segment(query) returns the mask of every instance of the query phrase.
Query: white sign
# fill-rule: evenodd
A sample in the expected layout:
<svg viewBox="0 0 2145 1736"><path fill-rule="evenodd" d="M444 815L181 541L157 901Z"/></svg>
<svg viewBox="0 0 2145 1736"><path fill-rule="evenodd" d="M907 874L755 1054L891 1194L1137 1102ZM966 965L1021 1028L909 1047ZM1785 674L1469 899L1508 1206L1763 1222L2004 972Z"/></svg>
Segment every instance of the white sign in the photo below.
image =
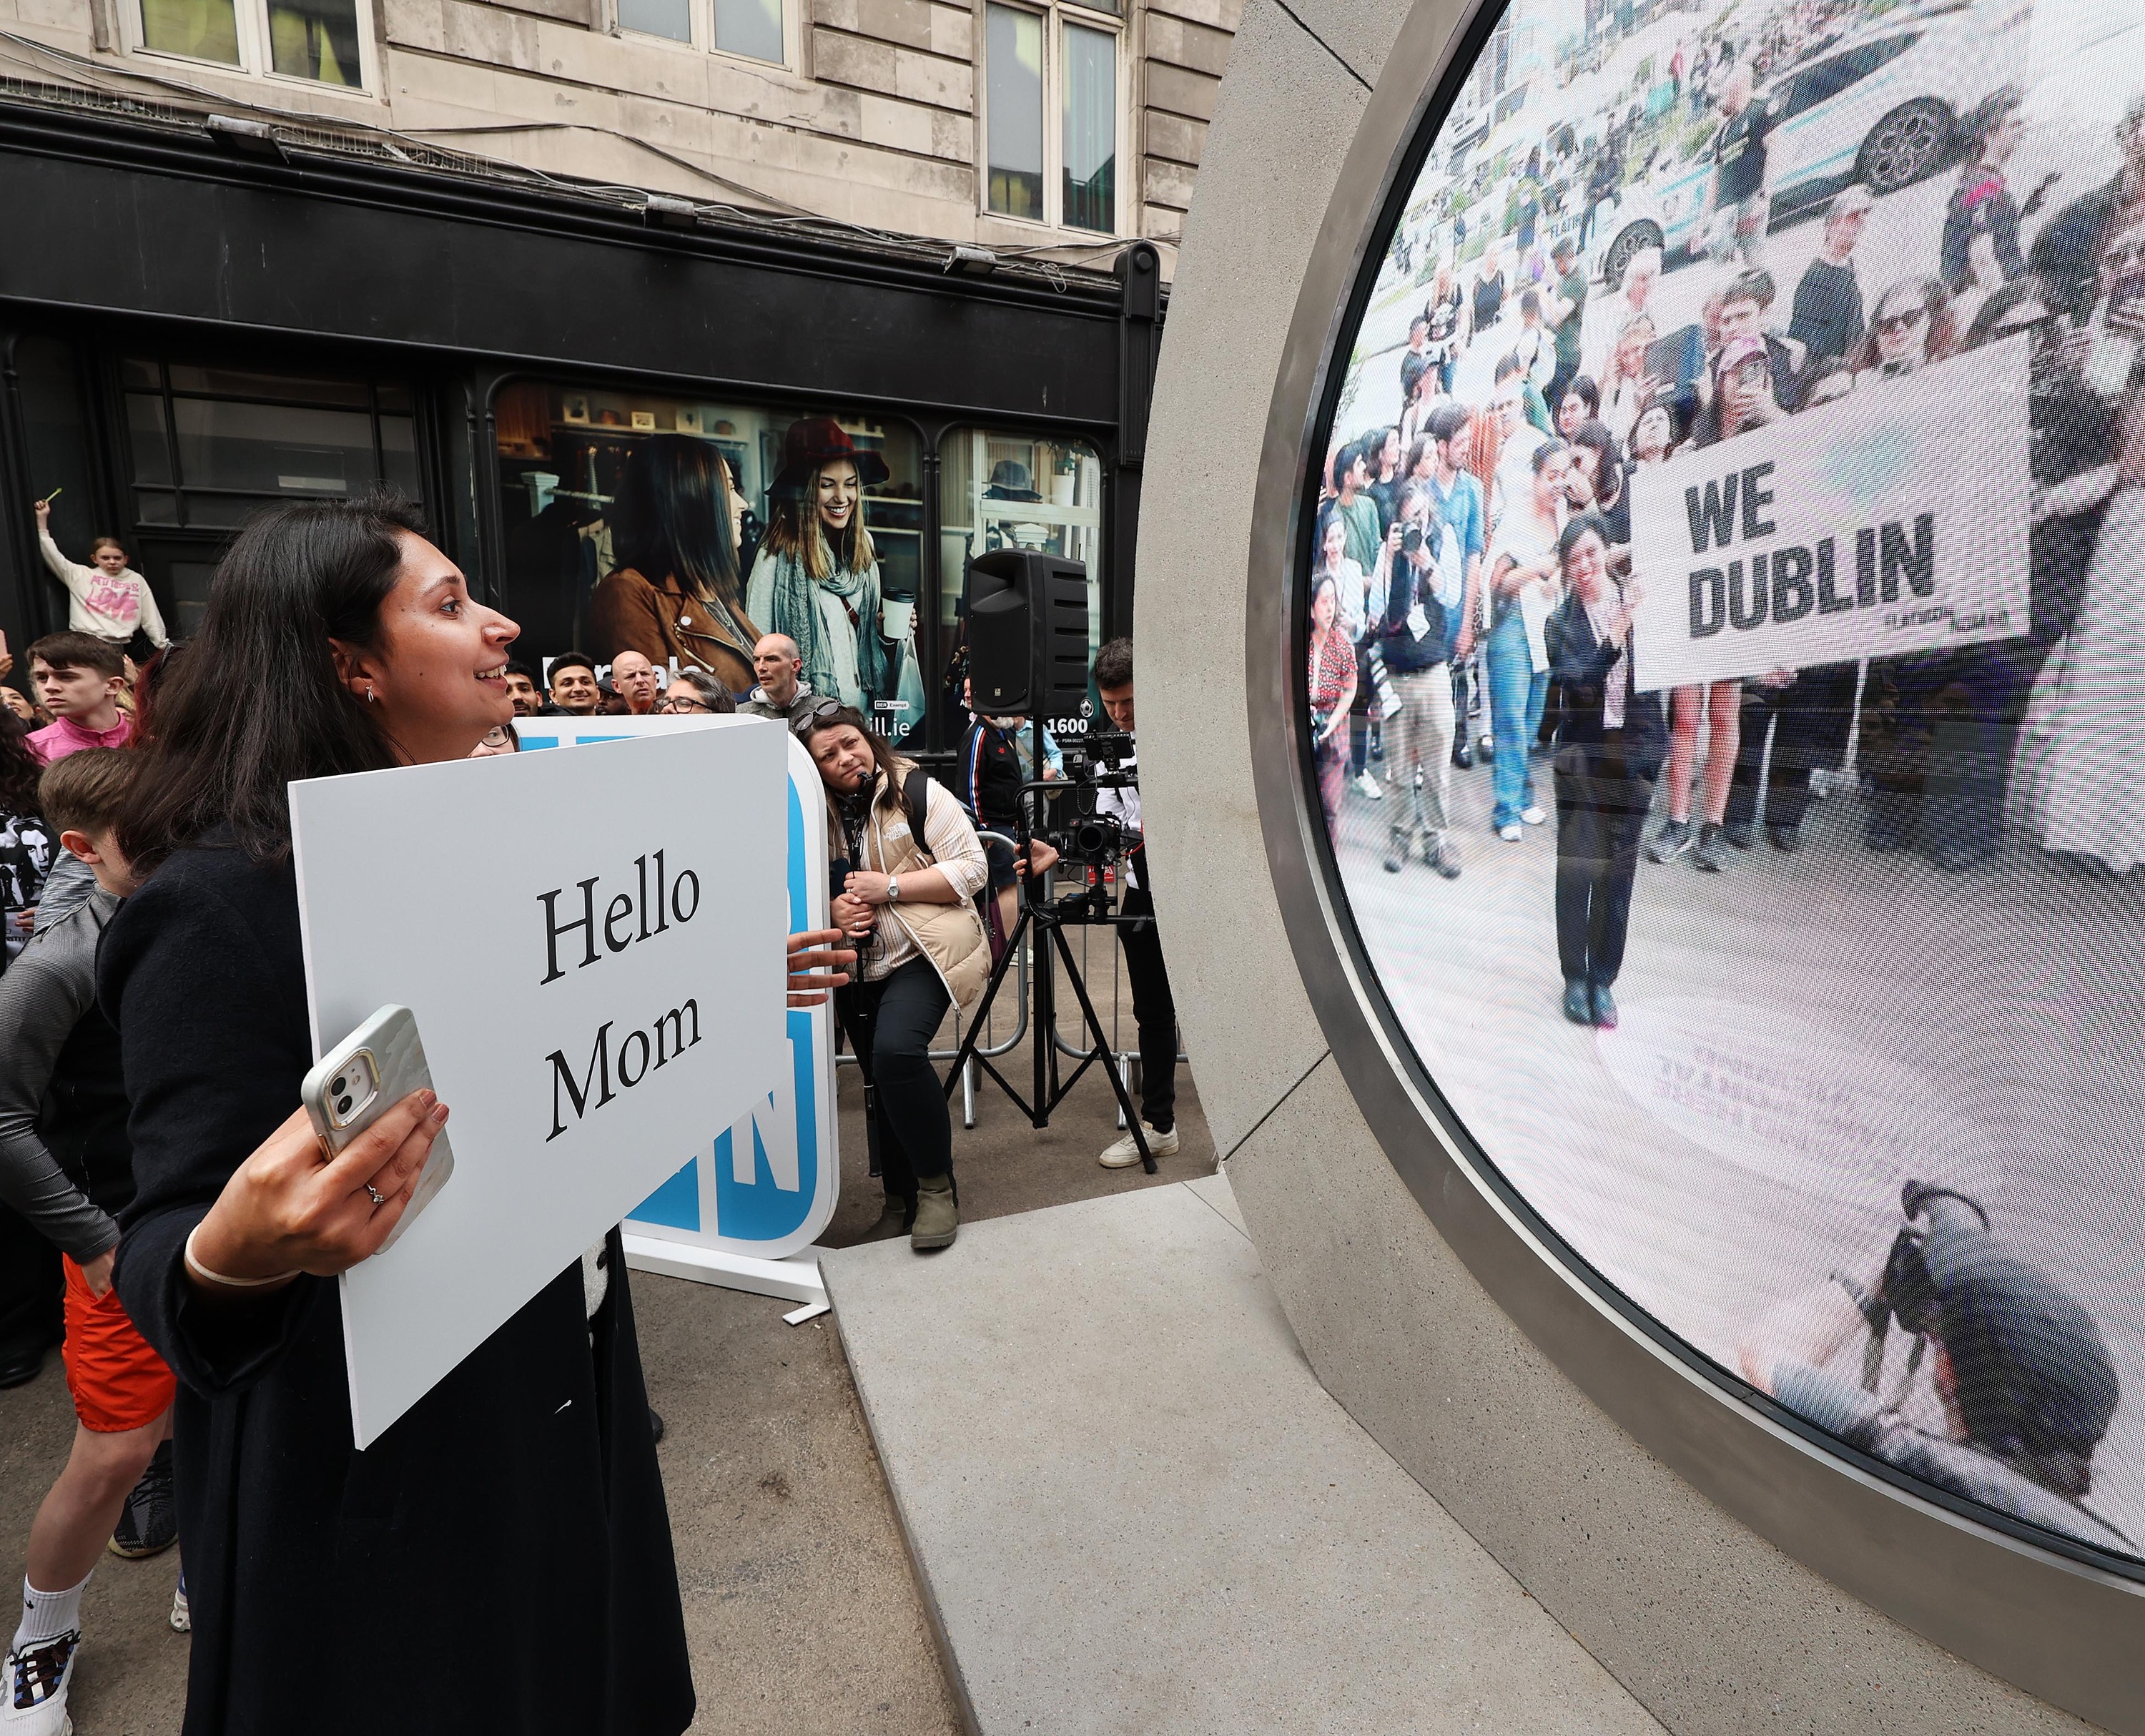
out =
<svg viewBox="0 0 2145 1736"><path fill-rule="evenodd" d="M451 1107L455 1175L394 1247L345 1273L341 1286L356 1445L366 1446L694 1153L709 1126L732 1126L785 1066L787 731L767 720L721 718L704 726L564 754L522 754L301 783L291 786L296 859L316 1053L387 1002L412 1008L440 1095Z"/></svg>
<svg viewBox="0 0 2145 1736"><path fill-rule="evenodd" d="M1642 593L1633 626L1637 685L1648 690L2018 637L2028 631L2030 490L2027 339L2021 336L1895 380L1865 380L1846 398L1635 473L1632 505L1633 572Z"/></svg>
<svg viewBox="0 0 2145 1736"><path fill-rule="evenodd" d="M788 1052L784 1062L734 1125L704 1127L691 1158L627 1215L626 1227L634 1235L725 1254L777 1260L811 1245L831 1220L840 1186L832 1007L787 1012ZM807 751L792 738L789 746L788 857L789 928L794 932L828 927L829 868L824 785ZM588 745L630 736L703 728L715 721L705 716L528 717L516 721L524 751Z"/></svg>

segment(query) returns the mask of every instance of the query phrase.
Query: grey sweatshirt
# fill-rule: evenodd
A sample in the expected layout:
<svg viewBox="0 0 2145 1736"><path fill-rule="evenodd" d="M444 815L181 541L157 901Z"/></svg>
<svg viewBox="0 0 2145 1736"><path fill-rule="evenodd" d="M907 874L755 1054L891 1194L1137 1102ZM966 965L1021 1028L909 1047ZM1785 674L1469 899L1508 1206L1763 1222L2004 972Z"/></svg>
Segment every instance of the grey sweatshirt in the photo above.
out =
<svg viewBox="0 0 2145 1736"><path fill-rule="evenodd" d="M77 1024L94 1003L96 956L99 938L120 903L112 893L96 887L77 908L36 936L0 977L0 1199L22 1214L37 1231L82 1264L117 1246L120 1233L114 1220L89 1200L51 1153L37 1130L41 1109L58 1056Z"/></svg>

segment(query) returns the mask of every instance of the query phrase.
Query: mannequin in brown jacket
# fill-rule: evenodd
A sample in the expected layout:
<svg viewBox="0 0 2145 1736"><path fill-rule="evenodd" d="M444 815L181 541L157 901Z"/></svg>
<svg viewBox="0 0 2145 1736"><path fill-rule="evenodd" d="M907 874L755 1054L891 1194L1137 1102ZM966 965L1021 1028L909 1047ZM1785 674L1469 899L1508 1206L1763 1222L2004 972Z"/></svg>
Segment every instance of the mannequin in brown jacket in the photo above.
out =
<svg viewBox="0 0 2145 1736"><path fill-rule="evenodd" d="M640 444L629 460L612 520L619 566L599 582L593 596L594 635L600 654L611 659L627 650L640 651L657 665L707 669L731 693L747 693L754 684L753 649L760 634L744 614L738 573L732 490L726 462L714 445L689 435L655 435Z"/></svg>

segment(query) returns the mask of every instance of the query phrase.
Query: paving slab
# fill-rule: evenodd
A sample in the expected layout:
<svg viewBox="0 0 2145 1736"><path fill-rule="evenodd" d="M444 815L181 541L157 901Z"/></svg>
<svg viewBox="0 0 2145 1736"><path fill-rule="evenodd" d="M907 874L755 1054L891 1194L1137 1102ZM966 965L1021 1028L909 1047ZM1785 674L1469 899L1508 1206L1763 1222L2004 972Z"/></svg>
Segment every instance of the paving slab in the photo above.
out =
<svg viewBox="0 0 2145 1736"><path fill-rule="evenodd" d="M847 1248L824 1260L840 1331L965 1718L985 1736L1028 1730L1131 1733L1349 1732L1650 1733L1661 1727L1325 1393L1295 1344L1219 1176L975 1223L943 1254L921 1258L899 1242Z"/></svg>

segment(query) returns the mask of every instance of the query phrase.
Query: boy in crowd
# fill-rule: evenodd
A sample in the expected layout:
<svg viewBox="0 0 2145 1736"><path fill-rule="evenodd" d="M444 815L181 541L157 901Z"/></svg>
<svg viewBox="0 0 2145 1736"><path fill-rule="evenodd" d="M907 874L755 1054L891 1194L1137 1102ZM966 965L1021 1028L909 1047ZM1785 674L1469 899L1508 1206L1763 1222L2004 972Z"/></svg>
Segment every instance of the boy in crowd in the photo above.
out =
<svg viewBox="0 0 2145 1736"><path fill-rule="evenodd" d="M40 703L55 720L27 737L31 752L46 766L77 751L92 748L122 748L131 740L132 725L118 703L127 688L124 656L119 649L90 634L68 631L46 635L32 644L28 654L32 680Z"/></svg>
<svg viewBox="0 0 2145 1736"><path fill-rule="evenodd" d="M132 881L113 838L117 815L137 758L108 748L75 753L43 773L39 805L59 831L62 848L92 868L98 884L86 903L32 941L0 980L0 1196L63 1250L66 1286L63 1359L78 1421L71 1455L31 1525L22 1616L9 1647L0 1725L12 1736L57 1736L69 1727L66 1704L81 1637L80 1601L97 1559L107 1549L127 1558L153 1554L176 1540L167 1437L174 1376L128 1320L111 1281L119 1232L113 1217L133 1193L117 1034L95 1004L95 962L98 939Z"/></svg>
<svg viewBox="0 0 2145 1736"><path fill-rule="evenodd" d="M68 560L49 533L50 505L48 499L34 504L41 551L48 568L70 593L69 629L97 637L123 654L138 629L157 649L165 649L170 642L152 593L145 578L130 568L125 550L115 538L100 535L92 545L92 565L82 566Z"/></svg>

